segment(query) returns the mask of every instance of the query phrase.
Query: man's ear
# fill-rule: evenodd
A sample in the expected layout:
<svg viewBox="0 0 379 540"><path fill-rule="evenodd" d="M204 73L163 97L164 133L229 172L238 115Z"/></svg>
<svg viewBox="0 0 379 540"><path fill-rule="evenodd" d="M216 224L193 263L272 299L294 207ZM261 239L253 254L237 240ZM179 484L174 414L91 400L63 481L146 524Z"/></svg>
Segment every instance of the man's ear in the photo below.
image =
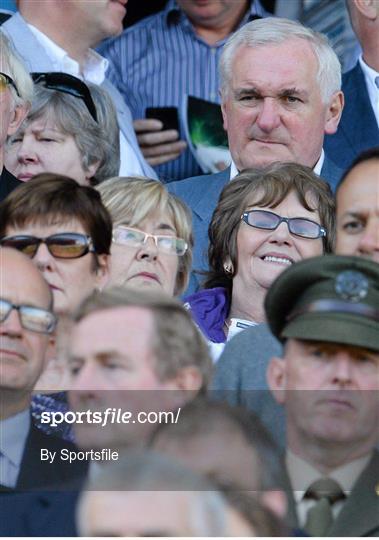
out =
<svg viewBox="0 0 379 540"><path fill-rule="evenodd" d="M100 161L99 160L89 165L85 171L86 180L88 181L89 184L90 179L94 177L100 165Z"/></svg>
<svg viewBox="0 0 379 540"><path fill-rule="evenodd" d="M378 8L379 8L377 0L354 0L353 2L357 11L358 11L365 17L371 20L375 20L378 15Z"/></svg>
<svg viewBox="0 0 379 540"><path fill-rule="evenodd" d="M286 378L286 361L282 358L277 357L273 357L269 363L266 375L268 385L276 401L280 404L284 404L285 400Z"/></svg>
<svg viewBox="0 0 379 540"><path fill-rule="evenodd" d="M226 106L224 97L225 99L224 93L220 91L221 106L221 110L223 118L223 126L225 131L227 131L228 127L227 120Z"/></svg>
<svg viewBox="0 0 379 540"><path fill-rule="evenodd" d="M9 123L7 133L8 136L12 135L16 132L27 115L28 112L30 107L27 105L17 105L14 110L12 114L11 122Z"/></svg>
<svg viewBox="0 0 379 540"><path fill-rule="evenodd" d="M199 370L196 366L188 366L181 369L172 380L172 389L187 391L198 392L203 384L203 378Z"/></svg>
<svg viewBox="0 0 379 540"><path fill-rule="evenodd" d="M104 254L100 254L102 255L97 255L98 267L96 271L96 288L102 290L109 280L110 274L109 266L110 262L110 255Z"/></svg>
<svg viewBox="0 0 379 540"><path fill-rule="evenodd" d="M325 133L329 135L336 133L339 124L343 109L344 105L344 96L342 90L334 93L330 100L328 107L325 124Z"/></svg>

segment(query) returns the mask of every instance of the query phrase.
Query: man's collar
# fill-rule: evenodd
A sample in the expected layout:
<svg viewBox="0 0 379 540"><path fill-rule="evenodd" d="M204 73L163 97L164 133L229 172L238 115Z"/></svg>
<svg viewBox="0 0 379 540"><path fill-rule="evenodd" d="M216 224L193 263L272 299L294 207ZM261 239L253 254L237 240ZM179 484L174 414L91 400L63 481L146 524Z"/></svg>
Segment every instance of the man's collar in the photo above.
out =
<svg viewBox="0 0 379 540"><path fill-rule="evenodd" d="M378 87L376 86L375 79L378 77L379 73L367 64L363 59L362 54L361 54L359 58L359 63L364 74L366 80L369 85L377 91L378 91Z"/></svg>
<svg viewBox="0 0 379 540"><path fill-rule="evenodd" d="M321 172L325 159L325 153L323 149L322 149L320 157L316 164L313 168L313 172L319 176L321 176Z"/></svg>
<svg viewBox="0 0 379 540"><path fill-rule="evenodd" d="M287 449L286 456L286 464L292 487L294 491L295 500L298 502L302 499L305 492L312 483L322 477L326 476L336 481L341 487L346 495L350 493L356 481L371 459L372 453L354 460L349 463L337 468L327 475L324 475L319 471L312 464L295 454L291 451Z"/></svg>
<svg viewBox="0 0 379 540"><path fill-rule="evenodd" d="M323 149L322 149L320 157L313 169L314 173L318 175L319 176L321 175L321 171L325 160L325 153ZM239 172L233 160L231 161L230 172L230 180L231 180L236 176L240 173Z"/></svg>
<svg viewBox="0 0 379 540"><path fill-rule="evenodd" d="M1 437L0 440L0 450L16 467L20 466L25 445L25 442L29 432L31 423L30 414L30 410L27 409L9 418L0 422Z"/></svg>
<svg viewBox="0 0 379 540"><path fill-rule="evenodd" d="M27 24L33 35L42 46L52 62L54 69L51 71L61 71L83 79L88 82L100 85L104 82L106 70L108 69L109 61L92 49L88 49L87 57L84 64L81 68L78 62L70 57L67 52L37 28L29 23Z"/></svg>
<svg viewBox="0 0 379 540"><path fill-rule="evenodd" d="M231 161L230 170L230 180L231 180L236 176L240 173L239 172L233 160Z"/></svg>

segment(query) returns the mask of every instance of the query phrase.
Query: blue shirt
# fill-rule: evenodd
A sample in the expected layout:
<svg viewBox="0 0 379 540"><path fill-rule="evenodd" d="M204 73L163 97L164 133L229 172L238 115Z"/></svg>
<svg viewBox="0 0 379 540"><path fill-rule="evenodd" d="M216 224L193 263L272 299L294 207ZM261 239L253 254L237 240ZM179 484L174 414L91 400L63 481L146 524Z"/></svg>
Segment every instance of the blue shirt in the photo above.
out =
<svg viewBox="0 0 379 540"><path fill-rule="evenodd" d="M121 93L130 109L134 119L145 118L145 108L150 107L159 107L168 106L181 107L183 96L187 94L214 102L219 102L219 86L218 65L225 39L212 46L196 35L191 23L185 14L176 4L175 0L169 0L165 9L158 13L143 20L125 31L118 37L105 43L99 50L110 62L108 77ZM158 176L164 182L190 177L203 173L188 149L178 158L155 168ZM254 0L240 24L241 27L254 16L268 16L258 1ZM180 137L184 139L183 121L180 117Z"/></svg>
<svg viewBox="0 0 379 540"><path fill-rule="evenodd" d="M12 488L16 486L26 441L29 431L31 422L30 417L30 409L26 410L0 422L0 484Z"/></svg>

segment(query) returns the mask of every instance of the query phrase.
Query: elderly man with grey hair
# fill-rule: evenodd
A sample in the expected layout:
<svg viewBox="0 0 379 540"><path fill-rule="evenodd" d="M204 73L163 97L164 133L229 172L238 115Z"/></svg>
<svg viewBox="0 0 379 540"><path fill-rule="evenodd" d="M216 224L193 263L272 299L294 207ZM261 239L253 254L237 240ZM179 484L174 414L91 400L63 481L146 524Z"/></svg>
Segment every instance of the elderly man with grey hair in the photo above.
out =
<svg viewBox="0 0 379 540"><path fill-rule="evenodd" d="M284 19L265 18L248 23L230 37L224 48L220 61L222 111L232 159L230 167L221 173L189 179L169 184L168 189L183 199L193 211L193 222L195 239L194 270L203 270L207 268L205 254L208 242L207 232L211 217L223 187L241 171L247 168L262 168L274 162L295 162L311 168L334 188L342 172L323 152L324 135L334 133L337 129L343 106L343 95L341 91L341 67L337 57L324 36L305 27L298 23ZM188 293L194 292L198 285L196 277L192 276Z"/></svg>
<svg viewBox="0 0 379 540"><path fill-rule="evenodd" d="M4 168L4 147L7 137L12 134L17 130L27 113L33 94L33 83L27 71L20 60L15 53L6 37L0 33L0 200L3 200L20 182Z"/></svg>

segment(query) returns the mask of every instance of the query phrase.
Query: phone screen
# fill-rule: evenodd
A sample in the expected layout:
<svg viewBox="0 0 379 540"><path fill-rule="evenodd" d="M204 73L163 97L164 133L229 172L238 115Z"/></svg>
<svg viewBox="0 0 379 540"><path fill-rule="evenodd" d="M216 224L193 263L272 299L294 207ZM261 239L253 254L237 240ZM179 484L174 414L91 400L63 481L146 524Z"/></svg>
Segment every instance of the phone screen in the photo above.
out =
<svg viewBox="0 0 379 540"><path fill-rule="evenodd" d="M150 107L146 109L146 118L151 118L160 120L163 124L163 130L167 130L174 129L179 131L178 111L176 107Z"/></svg>

